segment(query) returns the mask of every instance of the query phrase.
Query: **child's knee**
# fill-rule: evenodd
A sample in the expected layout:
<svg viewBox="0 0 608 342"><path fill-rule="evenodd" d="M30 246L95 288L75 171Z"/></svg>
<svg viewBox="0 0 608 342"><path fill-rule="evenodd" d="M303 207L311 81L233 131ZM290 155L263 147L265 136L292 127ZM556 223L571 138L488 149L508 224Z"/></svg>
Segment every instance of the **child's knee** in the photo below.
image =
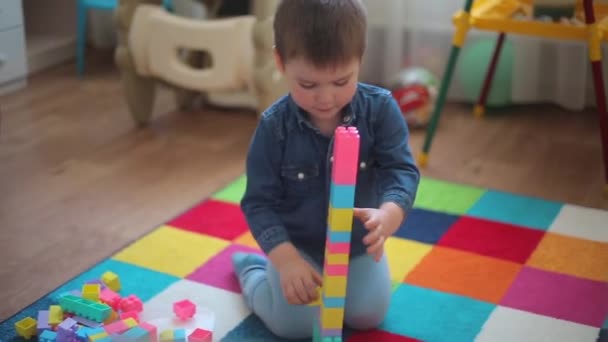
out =
<svg viewBox="0 0 608 342"><path fill-rule="evenodd" d="M300 339L311 338L312 336L313 327L312 324L308 325L302 322L297 322L288 318L286 319L277 319L267 322L266 323L267 328L275 335L283 339Z"/></svg>

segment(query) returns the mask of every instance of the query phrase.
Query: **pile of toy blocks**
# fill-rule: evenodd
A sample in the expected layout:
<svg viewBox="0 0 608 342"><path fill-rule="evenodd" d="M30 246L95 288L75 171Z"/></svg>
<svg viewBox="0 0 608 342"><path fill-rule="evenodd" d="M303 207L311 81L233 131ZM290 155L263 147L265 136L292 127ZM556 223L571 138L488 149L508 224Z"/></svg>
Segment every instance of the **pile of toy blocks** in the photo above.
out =
<svg viewBox="0 0 608 342"><path fill-rule="evenodd" d="M188 334L185 329L169 329L158 332L155 326L147 322L141 322L139 317L143 310L143 303L136 295L130 294L124 297L120 295L121 286L119 276L110 271L106 271L100 279L92 280L85 283L80 290L74 290L60 295L57 299L57 303L50 306L48 310L39 310L37 318L27 317L15 323L15 328L18 335L28 340L37 335L40 342L211 342L212 335L210 331L198 328ZM174 315L181 320L191 319L196 314L196 305L186 299L173 304Z"/></svg>

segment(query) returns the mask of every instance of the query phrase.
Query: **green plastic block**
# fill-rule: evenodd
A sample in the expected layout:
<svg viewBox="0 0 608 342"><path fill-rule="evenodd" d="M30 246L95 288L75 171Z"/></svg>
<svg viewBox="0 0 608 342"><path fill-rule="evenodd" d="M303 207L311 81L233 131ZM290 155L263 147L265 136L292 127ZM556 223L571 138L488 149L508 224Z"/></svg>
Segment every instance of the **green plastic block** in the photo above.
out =
<svg viewBox="0 0 608 342"><path fill-rule="evenodd" d="M97 322L102 322L106 320L111 313L111 307L105 304L99 303L72 295L66 295L59 298L59 304L63 311L73 313L77 315L91 320Z"/></svg>

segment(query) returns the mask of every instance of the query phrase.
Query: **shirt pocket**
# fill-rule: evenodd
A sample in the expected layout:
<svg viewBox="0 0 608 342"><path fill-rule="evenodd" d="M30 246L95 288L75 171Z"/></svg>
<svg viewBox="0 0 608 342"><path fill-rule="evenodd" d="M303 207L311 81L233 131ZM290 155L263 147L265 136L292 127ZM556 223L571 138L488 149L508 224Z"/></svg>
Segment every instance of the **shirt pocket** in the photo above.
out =
<svg viewBox="0 0 608 342"><path fill-rule="evenodd" d="M323 188L323 183L320 175L319 164L291 164L282 166L281 172L285 185L287 196L303 197L307 197L312 195L321 193Z"/></svg>

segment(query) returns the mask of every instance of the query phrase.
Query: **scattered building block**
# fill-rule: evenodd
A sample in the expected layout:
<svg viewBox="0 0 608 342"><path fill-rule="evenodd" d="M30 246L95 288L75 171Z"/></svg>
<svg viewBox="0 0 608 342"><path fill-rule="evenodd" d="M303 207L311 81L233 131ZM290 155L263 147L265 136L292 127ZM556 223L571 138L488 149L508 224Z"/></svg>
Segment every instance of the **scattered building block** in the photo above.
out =
<svg viewBox="0 0 608 342"><path fill-rule="evenodd" d="M88 327L97 328L95 327L99 327L103 324L102 323L96 322L85 318L80 316L74 315L72 318L77 322L82 325Z"/></svg>
<svg viewBox="0 0 608 342"><path fill-rule="evenodd" d="M160 342L174 342L174 333L173 329L169 329L162 331L160 334Z"/></svg>
<svg viewBox="0 0 608 342"><path fill-rule="evenodd" d="M188 342L212 342L212 332L204 329L196 328L188 337Z"/></svg>
<svg viewBox="0 0 608 342"><path fill-rule="evenodd" d="M78 323L73 318L67 317L62 323L58 325L56 332L57 332L57 342L72 342L76 337L76 332L78 329Z"/></svg>
<svg viewBox="0 0 608 342"><path fill-rule="evenodd" d="M88 331L87 335L90 342L98 342L102 339L109 336L109 335L102 326L98 328L93 328Z"/></svg>
<svg viewBox="0 0 608 342"><path fill-rule="evenodd" d="M128 319L124 320L119 320L104 326L105 330L109 335L116 334L121 334L136 326L137 326L137 322L135 320L131 319Z"/></svg>
<svg viewBox="0 0 608 342"><path fill-rule="evenodd" d="M101 290L99 298L101 302L102 302L108 305L113 309L117 311L121 308L120 307L121 296L112 290L108 288L104 288L106 289Z"/></svg>
<svg viewBox="0 0 608 342"><path fill-rule="evenodd" d="M186 332L185 329L181 328L176 328L178 329L174 329L174 334L173 336L174 342L187 342Z"/></svg>
<svg viewBox="0 0 608 342"><path fill-rule="evenodd" d="M139 326L135 326L127 331L121 335L122 338L128 341L139 342L147 342L150 340L149 333L147 330Z"/></svg>
<svg viewBox="0 0 608 342"><path fill-rule="evenodd" d="M121 299L120 304L120 309L124 312L134 311L139 313L143 311L143 304L141 300L136 296L132 294L128 296Z"/></svg>
<svg viewBox="0 0 608 342"><path fill-rule="evenodd" d="M100 300L100 296L101 288L99 284L84 284L82 288L82 298L85 298L96 302Z"/></svg>
<svg viewBox="0 0 608 342"><path fill-rule="evenodd" d="M49 309L49 316L48 323L53 326L55 326L59 324L63 321L63 310L61 306L57 305L51 305Z"/></svg>
<svg viewBox="0 0 608 342"><path fill-rule="evenodd" d="M37 333L37 322L34 318L30 317L26 317L14 323L15 328L18 335L28 340Z"/></svg>
<svg viewBox="0 0 608 342"><path fill-rule="evenodd" d="M181 301L175 302L173 306L173 310L176 316L181 319L184 320L192 318L196 312L196 305L191 302L192 301L187 300L183 300Z"/></svg>
<svg viewBox="0 0 608 342"><path fill-rule="evenodd" d="M127 312L122 312L120 315L120 319L124 319L131 318L138 322L139 322L139 316L138 312L133 311L129 311Z"/></svg>
<svg viewBox="0 0 608 342"><path fill-rule="evenodd" d="M104 320L103 324L109 324L119 319L119 315L116 311L112 310L106 319L107 320Z"/></svg>
<svg viewBox="0 0 608 342"><path fill-rule="evenodd" d="M104 284L112 290L116 292L119 292L121 288L121 284L118 275L110 271L107 271L102 275L101 279Z"/></svg>
<svg viewBox="0 0 608 342"><path fill-rule="evenodd" d="M98 322L102 322L106 320L112 310L107 304L92 301L85 298L81 298L70 295L66 295L60 298L59 303L63 310L88 319Z"/></svg>
<svg viewBox="0 0 608 342"><path fill-rule="evenodd" d="M41 342L55 342L57 338L57 333L51 330L44 330L40 336L39 337L38 341Z"/></svg>
<svg viewBox="0 0 608 342"><path fill-rule="evenodd" d="M100 290L102 291L108 287L100 280L98 279L94 279L86 282L86 284L99 284L100 286Z"/></svg>
<svg viewBox="0 0 608 342"><path fill-rule="evenodd" d="M39 337L41 335L43 331L48 330L52 330L52 328L49 324L49 311L47 310L41 310L38 312L37 321L37 333Z"/></svg>
<svg viewBox="0 0 608 342"><path fill-rule="evenodd" d="M149 342L158 342L158 336L157 327L153 325L146 322L142 322L139 326L144 329L148 331L150 339Z"/></svg>

